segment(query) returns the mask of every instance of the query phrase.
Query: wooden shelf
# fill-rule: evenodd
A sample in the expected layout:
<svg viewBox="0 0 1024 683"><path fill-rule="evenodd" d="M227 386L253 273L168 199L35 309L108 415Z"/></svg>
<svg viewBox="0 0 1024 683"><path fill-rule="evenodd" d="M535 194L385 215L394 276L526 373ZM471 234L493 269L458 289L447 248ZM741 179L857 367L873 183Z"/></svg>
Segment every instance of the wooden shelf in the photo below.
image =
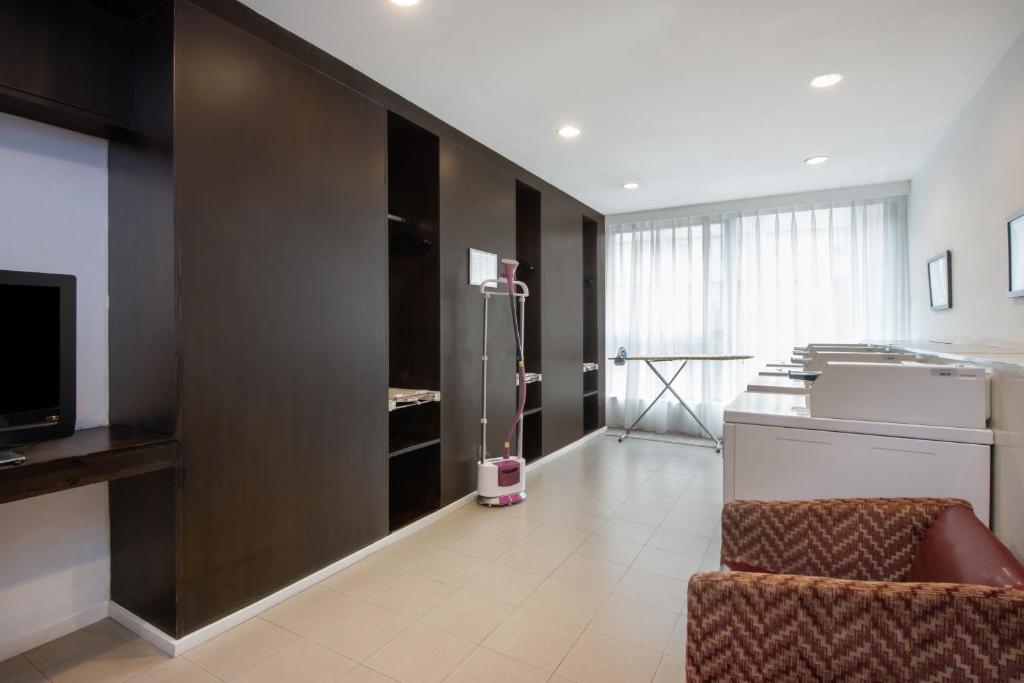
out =
<svg viewBox="0 0 1024 683"><path fill-rule="evenodd" d="M390 458L405 454L439 444L442 440L438 438L424 441L419 441L412 438L406 442L400 442L393 445L398 447L388 453Z"/></svg>
<svg viewBox="0 0 1024 683"><path fill-rule="evenodd" d="M439 509L436 505L429 503L423 503L415 500L409 501L398 501L392 500L391 504L390 521L390 526L392 531L397 530L425 516L437 511Z"/></svg>
<svg viewBox="0 0 1024 683"><path fill-rule="evenodd" d="M176 442L170 437L147 432L115 427L101 427L77 431L73 436L13 448L13 452L26 457L25 464L0 468L0 504L35 496L106 481L110 481L175 467L177 463Z"/></svg>
<svg viewBox="0 0 1024 683"><path fill-rule="evenodd" d="M432 444L421 444L400 454L396 453L388 460L389 472L389 529L393 531L441 508L440 489L440 440Z"/></svg>
<svg viewBox="0 0 1024 683"><path fill-rule="evenodd" d="M520 264L517 276L529 285L530 295L526 308L525 335L523 340L526 369L528 373L542 373L542 330L543 276L541 254L542 196L540 191L517 180L515 190L515 209L516 231L515 254Z"/></svg>

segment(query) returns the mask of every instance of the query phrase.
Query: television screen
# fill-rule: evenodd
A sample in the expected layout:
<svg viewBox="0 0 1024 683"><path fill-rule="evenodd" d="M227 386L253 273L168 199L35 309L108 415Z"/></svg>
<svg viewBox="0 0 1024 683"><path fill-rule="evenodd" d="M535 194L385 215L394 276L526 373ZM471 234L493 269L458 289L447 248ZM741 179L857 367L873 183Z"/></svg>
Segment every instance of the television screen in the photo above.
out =
<svg viewBox="0 0 1024 683"><path fill-rule="evenodd" d="M0 419L7 415L10 420L23 413L59 413L60 397L60 349L61 323L60 288L56 286L39 286L0 284L0 310L8 324L4 333L0 335L0 362L3 366L3 380L0 384Z"/></svg>
<svg viewBox="0 0 1024 683"><path fill-rule="evenodd" d="M9 445L43 440L73 434L75 423L75 368L76 282L74 276L0 270L0 450Z"/></svg>

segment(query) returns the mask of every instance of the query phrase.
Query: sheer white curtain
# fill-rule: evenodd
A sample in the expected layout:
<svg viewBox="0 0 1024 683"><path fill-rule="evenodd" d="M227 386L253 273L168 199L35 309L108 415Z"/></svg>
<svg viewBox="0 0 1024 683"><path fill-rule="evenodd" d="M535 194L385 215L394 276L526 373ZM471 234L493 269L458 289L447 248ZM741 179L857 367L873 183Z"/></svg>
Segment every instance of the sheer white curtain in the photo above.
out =
<svg viewBox="0 0 1024 683"><path fill-rule="evenodd" d="M810 341L849 341L905 338L908 332L909 302L906 196L872 200L663 220L609 226L607 242L607 348L610 356L622 345L633 355L669 355L685 353L740 353L756 355L755 360L742 362L691 362L674 385L702 419L720 434L723 411L764 362L790 357L793 345ZM629 425L647 406L663 387L644 364L631 363L619 368L607 361L608 423L612 426ZM695 423L671 395L666 393L638 428L656 432L675 431L699 433ZM664 364L663 372L674 372L677 365Z"/></svg>

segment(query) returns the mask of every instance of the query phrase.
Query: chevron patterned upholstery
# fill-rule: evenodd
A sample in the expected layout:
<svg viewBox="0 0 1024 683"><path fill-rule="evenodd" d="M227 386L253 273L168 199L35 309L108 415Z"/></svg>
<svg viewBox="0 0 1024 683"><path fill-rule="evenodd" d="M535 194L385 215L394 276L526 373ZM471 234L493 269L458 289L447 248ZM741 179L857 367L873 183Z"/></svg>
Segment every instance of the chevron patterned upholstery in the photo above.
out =
<svg viewBox="0 0 1024 683"><path fill-rule="evenodd" d="M901 582L913 559L916 546L930 522L945 508L964 501L939 499L863 499L791 502L733 502L724 506L722 560L740 560L778 571L779 575L736 572L706 572L693 575L689 584L686 665L688 682L844 681L869 683L893 681L958 682L1024 681L1024 591L969 585Z"/></svg>
<svg viewBox="0 0 1024 683"><path fill-rule="evenodd" d="M879 581L899 581L904 579L913 561L917 546L932 521L948 507L958 505L970 508L970 503L957 499L904 499L840 499L793 501L731 501L724 506L722 516L722 562L741 561L779 573Z"/></svg>

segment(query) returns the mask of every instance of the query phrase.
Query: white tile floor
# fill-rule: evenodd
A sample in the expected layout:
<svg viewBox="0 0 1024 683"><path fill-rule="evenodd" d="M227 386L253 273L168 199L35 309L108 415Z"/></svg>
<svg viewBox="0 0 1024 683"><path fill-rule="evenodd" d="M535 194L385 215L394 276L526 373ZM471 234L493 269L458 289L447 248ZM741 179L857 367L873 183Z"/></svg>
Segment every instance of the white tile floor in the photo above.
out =
<svg viewBox="0 0 1024 683"><path fill-rule="evenodd" d="M683 681L687 577L701 568L717 568L720 547L721 457L711 449L636 439L621 443L604 436L530 474L527 502L511 509L486 509L471 504L173 661L111 621L101 622L0 664L0 682L163 683L221 681L383 682L422 683L445 681L618 683Z"/></svg>

